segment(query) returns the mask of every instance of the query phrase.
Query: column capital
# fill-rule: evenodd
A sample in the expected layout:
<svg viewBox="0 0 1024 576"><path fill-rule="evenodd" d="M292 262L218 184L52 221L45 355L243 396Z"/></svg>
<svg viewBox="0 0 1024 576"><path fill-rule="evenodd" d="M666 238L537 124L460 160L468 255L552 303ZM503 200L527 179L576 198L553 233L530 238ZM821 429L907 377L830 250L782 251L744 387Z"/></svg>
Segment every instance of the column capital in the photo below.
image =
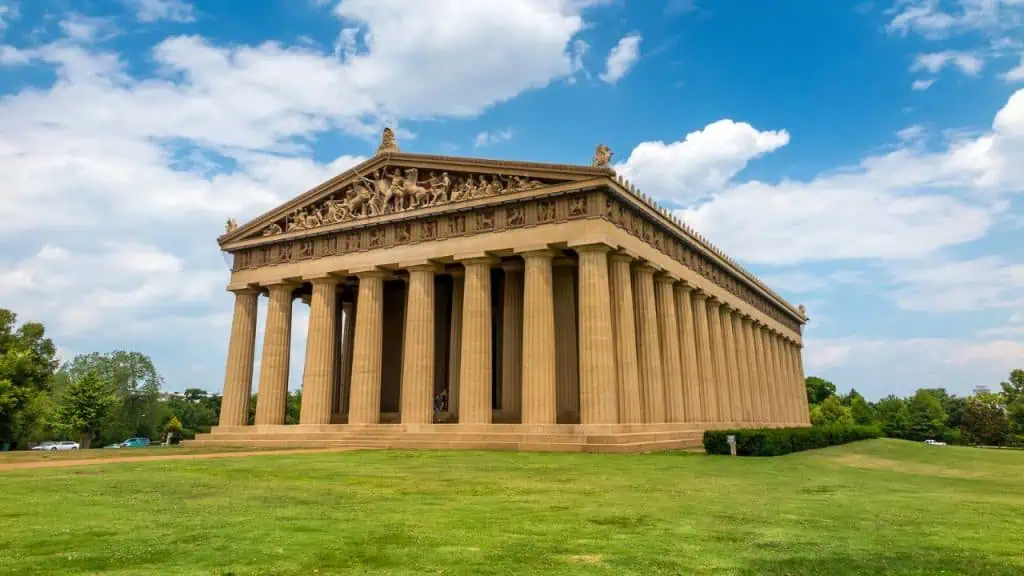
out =
<svg viewBox="0 0 1024 576"><path fill-rule="evenodd" d="M324 275L321 275L309 277L303 277L303 280L309 282L314 285L337 285L341 282L341 278L328 274Z"/></svg>
<svg viewBox="0 0 1024 576"><path fill-rule="evenodd" d="M399 268L409 271L418 270L432 270L436 272L440 267L437 263L429 259L422 259L418 260L399 262Z"/></svg>
<svg viewBox="0 0 1024 576"><path fill-rule="evenodd" d="M349 271L360 279L369 278L385 278L391 275L390 271L374 266L369 266L361 268L356 268Z"/></svg>
<svg viewBox="0 0 1024 576"><path fill-rule="evenodd" d="M655 282L661 283L665 283L674 284L680 280L679 276L663 271L658 273L654 277Z"/></svg>
<svg viewBox="0 0 1024 576"><path fill-rule="evenodd" d="M608 258L612 261L619 261L632 262L635 260L639 260L639 256L635 253L631 251L624 249L620 249L610 253Z"/></svg>
<svg viewBox="0 0 1024 576"><path fill-rule="evenodd" d="M749 314L745 313L741 313L741 318L743 322L749 324L753 324L755 321L753 317Z"/></svg>
<svg viewBox="0 0 1024 576"><path fill-rule="evenodd" d="M519 247L513 249L513 253L517 255L524 256L528 254L541 254L546 253L552 256L558 255L559 251L551 248L548 244L537 244Z"/></svg>
<svg viewBox="0 0 1024 576"><path fill-rule="evenodd" d="M569 243L569 247L578 252L610 252L615 250L615 246L602 242L594 242L596 243L580 244Z"/></svg>
<svg viewBox="0 0 1024 576"><path fill-rule="evenodd" d="M416 272L436 274L440 268L436 264L430 263L420 263L401 267L410 273Z"/></svg>
<svg viewBox="0 0 1024 576"><path fill-rule="evenodd" d="M709 295L705 291L698 288L693 288L692 293L694 299L703 301L709 299Z"/></svg>
<svg viewBox="0 0 1024 576"><path fill-rule="evenodd" d="M237 296L252 295L257 295L262 294L264 290L257 286L250 286L248 287L234 288L228 287L227 291L232 293Z"/></svg>
<svg viewBox="0 0 1024 576"><path fill-rule="evenodd" d="M661 271L661 268L647 261L641 261L634 264L634 269L639 272L643 273L647 273L654 274Z"/></svg>
<svg viewBox="0 0 1024 576"><path fill-rule="evenodd" d="M298 287L301 283L291 279L283 279L279 280L270 281L259 284L261 288L274 289L291 289L293 290Z"/></svg>
<svg viewBox="0 0 1024 576"><path fill-rule="evenodd" d="M553 260L556 256L555 251L545 248L532 249L534 250L517 251L516 253L524 258L524 260L528 260L538 258Z"/></svg>
<svg viewBox="0 0 1024 576"><path fill-rule="evenodd" d="M716 308L722 307L723 303L720 299L714 296L709 296L705 299L707 299L707 305Z"/></svg>
<svg viewBox="0 0 1024 576"><path fill-rule="evenodd" d="M483 264L494 265L498 259L485 252L477 252L475 253L469 253L455 256L454 260L461 263L465 266L471 264Z"/></svg>

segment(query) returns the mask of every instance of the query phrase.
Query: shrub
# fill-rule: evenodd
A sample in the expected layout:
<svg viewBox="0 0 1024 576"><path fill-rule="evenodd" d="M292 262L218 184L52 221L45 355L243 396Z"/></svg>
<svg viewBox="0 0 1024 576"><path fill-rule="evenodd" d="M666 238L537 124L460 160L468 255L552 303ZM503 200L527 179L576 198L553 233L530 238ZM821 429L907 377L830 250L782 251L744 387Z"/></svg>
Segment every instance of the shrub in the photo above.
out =
<svg viewBox="0 0 1024 576"><path fill-rule="evenodd" d="M737 455L746 456L774 456L880 437L882 431L873 426L835 424L814 427L731 430L707 430L704 434L704 447L708 454L730 454L728 435L735 435Z"/></svg>

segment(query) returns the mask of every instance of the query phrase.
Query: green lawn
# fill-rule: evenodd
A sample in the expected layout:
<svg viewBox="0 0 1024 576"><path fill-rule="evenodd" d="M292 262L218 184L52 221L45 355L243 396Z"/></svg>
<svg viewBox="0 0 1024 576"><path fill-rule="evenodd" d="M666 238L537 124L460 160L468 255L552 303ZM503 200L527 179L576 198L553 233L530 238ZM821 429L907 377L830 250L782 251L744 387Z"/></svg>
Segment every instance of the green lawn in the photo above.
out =
<svg viewBox="0 0 1024 576"><path fill-rule="evenodd" d="M64 451L34 451L24 450L20 451L0 452L0 464L42 461L56 461L134 457L188 454L199 454L244 451L265 451L274 449L257 449L237 447L188 447L180 445L154 446L143 448L107 449L95 449Z"/></svg>
<svg viewBox="0 0 1024 576"><path fill-rule="evenodd" d="M714 457L692 454L617 455L439 452L359 452L261 456L232 459L137 463L0 472L0 574L409 574L751 574L965 574L1024 574L1024 452L916 445L882 440L769 459Z"/></svg>

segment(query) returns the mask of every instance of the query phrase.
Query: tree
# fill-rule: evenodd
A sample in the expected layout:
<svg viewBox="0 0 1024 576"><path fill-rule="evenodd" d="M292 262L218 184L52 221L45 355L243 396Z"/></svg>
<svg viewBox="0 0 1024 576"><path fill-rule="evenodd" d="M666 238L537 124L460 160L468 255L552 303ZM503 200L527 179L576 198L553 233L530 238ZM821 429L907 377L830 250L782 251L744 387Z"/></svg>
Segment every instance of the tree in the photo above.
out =
<svg viewBox="0 0 1024 576"><path fill-rule="evenodd" d="M170 444L177 444L180 442L182 430L182 423L174 416L173 415L165 426L165 430L167 437L167 442Z"/></svg>
<svg viewBox="0 0 1024 576"><path fill-rule="evenodd" d="M979 394L968 399L964 413L961 429L967 441L971 443L991 446L1004 444L1010 428L1006 415L1000 405L1001 400L999 396L994 394Z"/></svg>
<svg viewBox="0 0 1024 576"><path fill-rule="evenodd" d="M821 403L819 408L812 419L812 424L817 425L824 425L839 424L848 425L853 423L850 408L842 405L839 397L834 395L827 398Z"/></svg>
<svg viewBox="0 0 1024 576"><path fill-rule="evenodd" d="M805 379L805 383L807 394L809 404L819 404L825 401L829 397L835 395L836 391L835 385L831 382L818 377L811 376Z"/></svg>
<svg viewBox="0 0 1024 576"><path fill-rule="evenodd" d="M933 390L918 389L907 405L909 420L909 439L920 440L942 438L945 427L947 416L941 402Z"/></svg>
<svg viewBox="0 0 1024 576"><path fill-rule="evenodd" d="M1005 400L1008 415L1010 423L1016 434L1024 434L1024 370L1018 369L1014 369L1010 375L1008 381L1001 383L1002 395Z"/></svg>
<svg viewBox="0 0 1024 576"><path fill-rule="evenodd" d="M862 397L858 395L850 403L850 412L854 423L860 425L872 425L875 420L874 412L868 402Z"/></svg>
<svg viewBox="0 0 1024 576"><path fill-rule="evenodd" d="M41 406L44 401L43 395L49 388L50 380L57 367L56 349L52 341L45 337L45 329L41 323L27 322L15 330L16 315L8 310L0 308L0 443L16 443L29 436L42 416Z"/></svg>
<svg viewBox="0 0 1024 576"><path fill-rule="evenodd" d="M104 381L94 372L87 373L70 381L57 408L55 416L55 427L69 435L79 435L81 448L89 448L92 440L97 437L103 426L109 422L113 408L117 405L118 400L110 384Z"/></svg>
<svg viewBox="0 0 1024 576"><path fill-rule="evenodd" d="M875 407L875 417L885 435L892 438L906 438L909 430L909 415L907 406L904 400L893 395L889 395L877 403Z"/></svg>

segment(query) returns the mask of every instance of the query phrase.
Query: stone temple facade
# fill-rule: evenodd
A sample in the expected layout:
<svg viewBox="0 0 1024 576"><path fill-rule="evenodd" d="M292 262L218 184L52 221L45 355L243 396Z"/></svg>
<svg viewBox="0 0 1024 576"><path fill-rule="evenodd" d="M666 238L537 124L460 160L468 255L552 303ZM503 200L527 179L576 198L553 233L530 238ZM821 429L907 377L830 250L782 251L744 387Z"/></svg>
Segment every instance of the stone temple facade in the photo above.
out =
<svg viewBox="0 0 1024 576"><path fill-rule="evenodd" d="M229 289L235 300L219 426L192 442L198 445L323 446L608 451L631 451L699 447L704 428L809 426L801 355L804 308L792 306L698 234L613 172L610 149L599 145L591 166L499 161L403 153L387 128L376 156L240 227L230 220L218 243L234 257ZM295 300L310 306L299 425L284 425ZM259 298L268 298L254 422L249 423Z"/></svg>

